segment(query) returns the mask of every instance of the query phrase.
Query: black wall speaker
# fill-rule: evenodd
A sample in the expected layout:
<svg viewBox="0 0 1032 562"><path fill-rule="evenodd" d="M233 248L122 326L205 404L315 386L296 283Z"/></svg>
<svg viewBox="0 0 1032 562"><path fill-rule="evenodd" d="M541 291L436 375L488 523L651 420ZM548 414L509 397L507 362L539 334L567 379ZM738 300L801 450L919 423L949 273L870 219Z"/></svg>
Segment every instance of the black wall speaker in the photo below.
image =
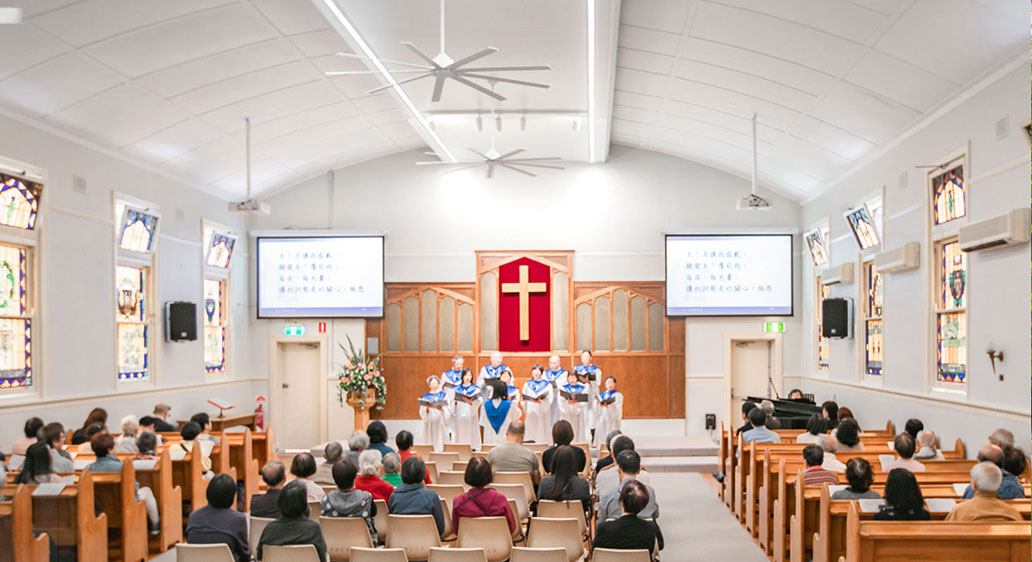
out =
<svg viewBox="0 0 1032 562"><path fill-rule="evenodd" d="M197 325L196 304L188 302L168 302L165 304L166 336L166 341L193 341L197 339Z"/></svg>
<svg viewBox="0 0 1032 562"><path fill-rule="evenodd" d="M851 299L837 298L822 299L822 336L830 338L848 338L852 336L851 332L852 320L852 303Z"/></svg>

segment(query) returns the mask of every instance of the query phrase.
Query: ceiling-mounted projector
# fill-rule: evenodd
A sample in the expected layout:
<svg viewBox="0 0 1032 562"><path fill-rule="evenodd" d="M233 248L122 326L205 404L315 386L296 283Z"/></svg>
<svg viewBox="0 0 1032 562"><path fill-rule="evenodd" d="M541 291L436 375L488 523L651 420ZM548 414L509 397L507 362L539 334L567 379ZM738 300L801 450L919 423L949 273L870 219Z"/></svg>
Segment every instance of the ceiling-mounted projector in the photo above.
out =
<svg viewBox="0 0 1032 562"><path fill-rule="evenodd" d="M756 210L763 211L772 209L773 204L767 199L755 194L749 194L737 200L736 205L737 210L747 210L745 211Z"/></svg>
<svg viewBox="0 0 1032 562"><path fill-rule="evenodd" d="M229 203L228 207L229 211L233 213L248 214L267 215L271 213L271 208L268 203L263 202L253 198L243 201Z"/></svg>

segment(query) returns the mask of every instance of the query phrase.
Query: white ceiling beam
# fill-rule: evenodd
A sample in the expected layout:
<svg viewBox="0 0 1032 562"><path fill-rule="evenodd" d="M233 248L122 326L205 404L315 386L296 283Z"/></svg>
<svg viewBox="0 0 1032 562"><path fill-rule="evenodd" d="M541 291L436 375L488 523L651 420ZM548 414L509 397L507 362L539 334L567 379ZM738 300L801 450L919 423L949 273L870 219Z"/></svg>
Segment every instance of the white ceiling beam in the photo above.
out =
<svg viewBox="0 0 1032 562"><path fill-rule="evenodd" d="M588 110L589 162L605 162L608 156L610 140L620 18L620 0L585 0L588 36L587 56L588 80Z"/></svg>

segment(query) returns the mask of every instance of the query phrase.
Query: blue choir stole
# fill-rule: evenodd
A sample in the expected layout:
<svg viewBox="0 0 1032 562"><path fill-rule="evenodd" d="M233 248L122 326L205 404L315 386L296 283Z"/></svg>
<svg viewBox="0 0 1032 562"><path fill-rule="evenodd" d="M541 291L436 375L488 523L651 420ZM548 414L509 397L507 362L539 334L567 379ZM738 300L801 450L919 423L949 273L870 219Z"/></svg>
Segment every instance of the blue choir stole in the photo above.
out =
<svg viewBox="0 0 1032 562"><path fill-rule="evenodd" d="M486 374L486 378L495 378L499 377L502 372L505 371L507 367L503 364L496 367L489 364L484 367Z"/></svg>
<svg viewBox="0 0 1032 562"><path fill-rule="evenodd" d="M620 393L619 391L614 389L615 390L605 390L599 393L599 402L607 404L611 404Z"/></svg>
<svg viewBox="0 0 1032 562"><path fill-rule="evenodd" d="M451 369L442 373L442 379L443 383L452 386L458 386L461 384L462 374L462 370L457 370Z"/></svg>
<svg viewBox="0 0 1032 562"><path fill-rule="evenodd" d="M561 368L555 371L550 370L545 370L542 375L542 379L552 384L567 372Z"/></svg>
<svg viewBox="0 0 1032 562"><path fill-rule="evenodd" d="M551 384L549 381L543 379L537 380L530 379L526 384L532 394L540 396Z"/></svg>
<svg viewBox="0 0 1032 562"><path fill-rule="evenodd" d="M445 401L447 394L441 390L437 392L429 392L421 396L417 401L422 405L432 406L439 402Z"/></svg>
<svg viewBox="0 0 1032 562"><path fill-rule="evenodd" d="M476 384L462 385L461 384L455 387L455 392L462 395L472 398L480 393L480 389Z"/></svg>
<svg viewBox="0 0 1032 562"><path fill-rule="evenodd" d="M500 430L502 425L508 417L512 402L508 400L502 400L495 404L495 400L488 400L484 406L484 411L489 423L497 434Z"/></svg>
<svg viewBox="0 0 1032 562"><path fill-rule="evenodd" d="M562 390L570 394L579 394L588 392L588 387L585 383L576 382L572 384L563 385Z"/></svg>
<svg viewBox="0 0 1032 562"><path fill-rule="evenodd" d="M598 367L593 364L586 365L580 364L574 367L574 371L576 375L581 375L590 374L594 373L598 371Z"/></svg>

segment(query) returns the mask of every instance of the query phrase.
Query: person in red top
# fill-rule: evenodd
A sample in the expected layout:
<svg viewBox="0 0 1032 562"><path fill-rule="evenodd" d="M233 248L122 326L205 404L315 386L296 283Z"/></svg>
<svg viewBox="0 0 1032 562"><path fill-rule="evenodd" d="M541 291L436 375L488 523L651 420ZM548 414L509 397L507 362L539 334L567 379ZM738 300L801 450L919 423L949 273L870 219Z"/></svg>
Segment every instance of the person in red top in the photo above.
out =
<svg viewBox="0 0 1032 562"><path fill-rule="evenodd" d="M388 501L395 488L381 478L382 470L382 456L380 452L374 449L366 449L359 457L359 475L355 481L355 488L369 492L373 498Z"/></svg>
<svg viewBox="0 0 1032 562"><path fill-rule="evenodd" d="M406 430L402 430L396 435L395 440L399 455L402 463L408 458L412 456L420 456L411 451L414 437L412 433ZM428 485L432 484L432 481L429 470L426 470L424 479L424 483Z"/></svg>
<svg viewBox="0 0 1032 562"><path fill-rule="evenodd" d="M506 517L510 533L516 532L517 522L508 504L506 497L495 489L486 488L492 481L492 469L489 461L482 457L474 457L468 462L464 477L464 482L472 488L468 491L455 497L453 501L452 520L452 529L459 529L459 520L464 517L479 517L502 516Z"/></svg>
<svg viewBox="0 0 1032 562"><path fill-rule="evenodd" d="M803 449L803 456L806 464L806 468L803 473L803 479L804 487L809 487L820 486L825 483L832 484L838 484L839 479L837 474L829 470L825 469L822 465L824 461L824 452L822 447L818 445L809 445Z"/></svg>

